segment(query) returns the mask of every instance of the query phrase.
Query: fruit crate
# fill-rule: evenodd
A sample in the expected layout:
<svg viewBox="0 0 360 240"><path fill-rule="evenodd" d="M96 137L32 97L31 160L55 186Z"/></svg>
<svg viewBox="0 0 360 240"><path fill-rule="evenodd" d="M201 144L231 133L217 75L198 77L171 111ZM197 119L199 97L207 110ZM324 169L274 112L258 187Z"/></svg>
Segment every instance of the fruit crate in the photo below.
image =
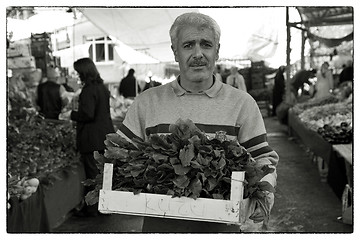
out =
<svg viewBox="0 0 360 240"><path fill-rule="evenodd" d="M105 163L104 168L103 183L103 187L100 191L99 196L99 202L98 209L101 213L108 214L114 213L119 214L178 219L187 220L213 222L240 225L245 221L246 209L248 209L249 199L243 199L245 172L232 172L230 200L225 200L205 198L200 198L194 199L186 197L173 197L169 195L142 193L135 195L131 192L119 191L112 191L112 186L113 164L109 163Z"/></svg>

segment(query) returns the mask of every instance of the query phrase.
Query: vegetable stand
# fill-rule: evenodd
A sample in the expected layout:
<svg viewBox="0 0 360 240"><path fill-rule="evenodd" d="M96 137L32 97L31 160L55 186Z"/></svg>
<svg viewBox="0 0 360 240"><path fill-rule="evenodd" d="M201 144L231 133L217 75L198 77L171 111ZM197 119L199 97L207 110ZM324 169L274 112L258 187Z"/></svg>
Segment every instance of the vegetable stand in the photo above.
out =
<svg viewBox="0 0 360 240"><path fill-rule="evenodd" d="M230 200L225 200L201 198L194 199L186 197L173 197L169 195L142 193L135 195L131 192L119 191L112 191L112 186L113 164L105 163L104 168L103 183L103 187L100 191L99 200L99 211L106 214L109 213L135 215L166 218L170 218L188 220L214 222L240 225L245 219L245 210L249 199L243 199L243 192L244 188L243 184L245 172L232 172Z"/></svg>
<svg viewBox="0 0 360 240"><path fill-rule="evenodd" d="M300 119L294 112L291 108L288 113L288 119L290 134L296 136L300 138L302 143L307 147L317 156L321 157L325 162L328 166L328 170L327 181L330 186L333 190L339 199L341 198L344 188L348 180L347 179L345 164L346 161L342 158L337 157L333 147L337 145L335 145L330 143L323 138L316 132L308 128Z"/></svg>
<svg viewBox="0 0 360 240"><path fill-rule="evenodd" d="M79 164L78 168L64 171L58 176L62 179L57 180L50 186L45 187L41 182L38 189L32 196L21 202L16 196L12 197L10 202L11 206L7 213L7 231L10 233L30 233L28 232L41 233L48 232L60 225L65 220L68 213L82 201L84 192L84 188L81 181L85 180L85 173L83 165Z"/></svg>

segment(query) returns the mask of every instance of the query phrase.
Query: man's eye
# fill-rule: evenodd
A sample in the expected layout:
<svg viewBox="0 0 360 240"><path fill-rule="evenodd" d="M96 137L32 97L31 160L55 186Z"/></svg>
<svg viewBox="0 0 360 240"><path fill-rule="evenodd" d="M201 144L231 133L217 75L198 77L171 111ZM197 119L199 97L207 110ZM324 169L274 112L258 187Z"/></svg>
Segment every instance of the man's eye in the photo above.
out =
<svg viewBox="0 0 360 240"><path fill-rule="evenodd" d="M190 43L186 44L184 44L183 47L184 49L188 49L192 47L192 44Z"/></svg>
<svg viewBox="0 0 360 240"><path fill-rule="evenodd" d="M201 45L205 48L212 48L213 45L210 43L202 43Z"/></svg>

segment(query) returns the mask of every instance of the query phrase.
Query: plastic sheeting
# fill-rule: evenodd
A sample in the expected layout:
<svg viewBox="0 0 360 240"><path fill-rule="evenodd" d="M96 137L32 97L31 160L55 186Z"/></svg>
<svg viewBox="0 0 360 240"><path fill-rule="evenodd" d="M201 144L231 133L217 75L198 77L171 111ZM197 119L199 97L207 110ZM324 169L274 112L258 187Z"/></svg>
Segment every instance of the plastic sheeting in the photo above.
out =
<svg viewBox="0 0 360 240"><path fill-rule="evenodd" d="M115 50L122 60L128 63L129 64L153 64L161 62L147 55L137 51L118 41L117 41L115 46Z"/></svg>
<svg viewBox="0 0 360 240"><path fill-rule="evenodd" d="M101 30L109 35L113 36L124 44L161 62L174 62L174 57L171 48L171 44L169 34L169 30L176 17L185 12L189 12L194 11L206 14L214 18L220 26L221 30L221 37L220 58L227 59L250 59L255 61L259 61L271 58L275 65L284 64L284 59L286 39L284 34L281 33L285 31L285 8L277 7L271 8L173 8L81 8L79 9L85 17ZM127 56L121 56L126 60ZM277 44L282 41L282 45Z"/></svg>
<svg viewBox="0 0 360 240"><path fill-rule="evenodd" d="M88 52L90 45L90 43L85 43L87 44L78 45L62 50L53 52L53 55L61 58L61 66L64 67L68 67L72 68L73 64L76 60L80 58L89 57L89 52Z"/></svg>
<svg viewBox="0 0 360 240"><path fill-rule="evenodd" d="M171 43L169 35L169 30L173 22L177 16L185 12L193 11L197 11L197 9L185 8L79 8L79 9L87 19L104 32L114 37L130 47L162 62L174 62L174 57L171 48Z"/></svg>

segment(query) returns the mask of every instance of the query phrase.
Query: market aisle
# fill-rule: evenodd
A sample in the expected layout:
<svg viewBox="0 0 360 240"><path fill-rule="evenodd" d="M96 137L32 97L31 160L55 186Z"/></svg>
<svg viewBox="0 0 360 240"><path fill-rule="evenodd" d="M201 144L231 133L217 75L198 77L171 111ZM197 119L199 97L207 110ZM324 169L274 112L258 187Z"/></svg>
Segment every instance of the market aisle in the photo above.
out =
<svg viewBox="0 0 360 240"><path fill-rule="evenodd" d="M277 191L275 194L275 202L270 221L270 231L277 232L352 232L352 226L344 224L338 221L337 217L341 215L341 203L327 183L322 183L316 165L312 163L310 155L303 149L298 141L289 139L287 132L287 127L279 123L276 118L265 118L265 123L268 134L269 144L278 152L280 159L278 170L278 182ZM81 218L73 216L56 229L53 232L81 233L102 232L140 232L142 223L141 218L137 217L118 215L113 214L109 216L102 216L85 218Z"/></svg>
<svg viewBox="0 0 360 240"><path fill-rule="evenodd" d="M279 155L280 161L277 169L278 175L278 182L277 191L275 194L275 204L272 212L270 221L271 231L280 232L312 232L316 233L321 232L343 232L345 233L352 232L352 226L344 224L338 221L337 217L341 216L341 202L327 183L321 182L320 176L318 171L317 164L312 162L311 154L306 151L299 140L289 138L287 134L287 127L279 123L276 118L265 118L265 123L267 130L269 143Z"/></svg>

